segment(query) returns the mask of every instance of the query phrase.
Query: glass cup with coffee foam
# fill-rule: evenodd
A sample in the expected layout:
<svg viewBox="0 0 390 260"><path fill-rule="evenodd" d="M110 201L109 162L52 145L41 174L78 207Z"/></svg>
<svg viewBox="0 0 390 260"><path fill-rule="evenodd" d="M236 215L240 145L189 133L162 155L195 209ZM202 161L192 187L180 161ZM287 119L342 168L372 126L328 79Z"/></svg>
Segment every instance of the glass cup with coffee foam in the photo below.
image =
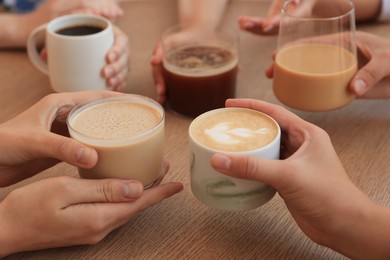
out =
<svg viewBox="0 0 390 260"><path fill-rule="evenodd" d="M159 177L163 161L164 143L164 130L165 114L163 109L160 104L149 98L137 95L126 95L118 97L99 100L90 103L77 106L70 113L67 120L68 127L71 137L95 149L98 154L98 163L91 169L85 169L79 168L79 173L82 178L98 179L99 178L108 178L131 179L141 181L146 188L152 185Z"/></svg>
<svg viewBox="0 0 390 260"><path fill-rule="evenodd" d="M270 159L279 159L281 130L279 126L275 120L269 116L261 112L244 108L221 108L206 112L194 119L189 128L190 175L192 192L196 198L205 204L213 208L224 210L235 211L248 210L256 208L268 202L274 195L276 191L270 186L260 182L235 178L227 176L218 172L211 166L210 161L213 154L217 153L234 154L234 155L259 157Z"/></svg>
<svg viewBox="0 0 390 260"><path fill-rule="evenodd" d="M162 37L162 46L164 54L163 65L163 74L165 83L167 90L167 103L170 109L178 114L193 118L207 111L218 108L224 107L226 99L235 97L236 84L238 69L238 35L236 31L218 31L218 32L189 28L184 25L177 25L165 30Z"/></svg>

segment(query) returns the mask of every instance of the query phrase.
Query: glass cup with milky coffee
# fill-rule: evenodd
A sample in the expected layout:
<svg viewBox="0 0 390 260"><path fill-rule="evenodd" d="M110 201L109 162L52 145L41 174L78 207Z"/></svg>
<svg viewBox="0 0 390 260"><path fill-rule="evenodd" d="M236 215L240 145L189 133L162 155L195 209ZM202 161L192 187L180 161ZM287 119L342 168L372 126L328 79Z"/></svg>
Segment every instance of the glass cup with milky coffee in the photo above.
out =
<svg viewBox="0 0 390 260"><path fill-rule="evenodd" d="M281 130L279 126L275 120L269 116L261 112L244 108L221 108L206 112L193 120L189 128L190 175L192 192L197 199L210 207L222 210L237 211L248 210L256 208L268 202L274 195L276 191L270 186L260 182L233 178L220 173L211 166L210 161L213 154L220 153L259 157L270 159L279 159Z"/></svg>
<svg viewBox="0 0 390 260"><path fill-rule="evenodd" d="M286 105L297 109L309 111L325 111L337 109L350 103L355 97L348 88L349 83L355 74L358 68L355 38L355 15L353 3L349 0L306 0L298 4L294 1L286 1L283 6L278 39L278 48L275 59L273 78L273 90L277 98Z"/></svg>
<svg viewBox="0 0 390 260"><path fill-rule="evenodd" d="M98 154L98 163L91 169L85 169L79 168L79 173L82 178L96 179L101 178L108 178L131 179L141 181L146 188L150 186L158 179L163 162L164 142L164 126L165 116L163 108L155 101L146 97L137 95L126 95L118 97L104 99L81 105L74 108L69 115L67 121L69 132L71 137L95 149Z"/></svg>
<svg viewBox="0 0 390 260"><path fill-rule="evenodd" d="M238 35L237 31L217 31L192 28L188 28L183 25L177 25L167 29L163 34L162 39L162 46L164 54L163 65L163 74L167 92L167 101L169 108L178 114L193 118L209 110L224 107L226 99L235 97L237 73L238 69Z"/></svg>

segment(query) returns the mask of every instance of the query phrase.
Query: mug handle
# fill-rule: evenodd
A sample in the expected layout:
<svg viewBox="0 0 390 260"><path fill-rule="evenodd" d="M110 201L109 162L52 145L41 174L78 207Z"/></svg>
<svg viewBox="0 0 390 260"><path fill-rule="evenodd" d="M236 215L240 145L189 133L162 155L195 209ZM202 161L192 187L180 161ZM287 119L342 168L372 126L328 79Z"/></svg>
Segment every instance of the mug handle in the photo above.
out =
<svg viewBox="0 0 390 260"><path fill-rule="evenodd" d="M27 42L27 52L31 62L32 62L35 67L43 73L47 75L49 74L48 67L47 63L42 59L36 47L37 45L37 41L39 40L44 43L45 37L45 31L47 24L43 24L32 31L29 36Z"/></svg>

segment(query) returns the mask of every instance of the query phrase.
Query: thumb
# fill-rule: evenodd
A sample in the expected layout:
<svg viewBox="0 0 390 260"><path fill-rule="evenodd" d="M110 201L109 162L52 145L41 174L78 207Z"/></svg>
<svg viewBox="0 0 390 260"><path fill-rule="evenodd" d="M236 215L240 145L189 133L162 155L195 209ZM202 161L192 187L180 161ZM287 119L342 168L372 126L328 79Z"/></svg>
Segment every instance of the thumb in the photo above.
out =
<svg viewBox="0 0 390 260"><path fill-rule="evenodd" d="M211 159L211 165L218 171L229 176L241 179L253 180L265 183L277 188L280 181L282 177L282 173L283 161L277 160L272 160L261 158L246 156L238 156L222 154L214 154Z"/></svg>
<svg viewBox="0 0 390 260"><path fill-rule="evenodd" d="M380 82L388 73L386 70L386 66L378 66L378 63L373 59L359 70L356 74L352 80L350 84L350 88L353 93L359 96L365 94L368 90L372 88Z"/></svg>
<svg viewBox="0 0 390 260"><path fill-rule="evenodd" d="M59 135L52 133L39 137L38 135L32 139L29 145L31 154L32 154L36 157L43 157L54 158L68 163L75 166L85 168L92 168L96 164L98 157L97 153L94 149L87 146L71 138Z"/></svg>

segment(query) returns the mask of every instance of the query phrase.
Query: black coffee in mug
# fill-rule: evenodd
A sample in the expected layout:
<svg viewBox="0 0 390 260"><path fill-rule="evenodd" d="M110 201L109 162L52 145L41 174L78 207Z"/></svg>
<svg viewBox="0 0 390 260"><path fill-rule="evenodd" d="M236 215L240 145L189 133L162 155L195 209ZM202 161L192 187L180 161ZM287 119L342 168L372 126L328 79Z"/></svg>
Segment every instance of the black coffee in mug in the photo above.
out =
<svg viewBox="0 0 390 260"><path fill-rule="evenodd" d="M74 26L73 26L62 28L56 31L56 33L63 35L70 36L81 36L94 34L99 32L103 30L104 28L94 25L76 25Z"/></svg>

